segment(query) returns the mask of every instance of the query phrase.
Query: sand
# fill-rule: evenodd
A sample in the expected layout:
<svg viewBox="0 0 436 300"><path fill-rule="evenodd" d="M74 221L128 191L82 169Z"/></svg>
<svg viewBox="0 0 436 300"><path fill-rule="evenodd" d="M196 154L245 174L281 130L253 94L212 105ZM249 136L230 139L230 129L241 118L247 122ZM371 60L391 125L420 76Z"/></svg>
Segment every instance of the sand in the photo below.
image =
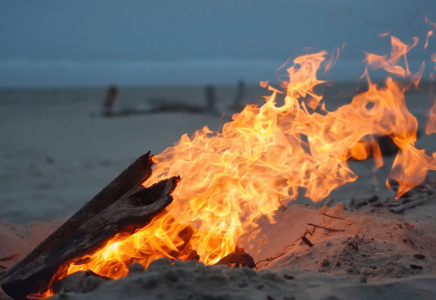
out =
<svg viewBox="0 0 436 300"><path fill-rule="evenodd" d="M208 267L192 262L177 262L173 267L167 261L157 261L149 270L142 272L137 271L122 280L105 283L87 294L67 296L80 299L134 299L148 295L152 299L366 299L428 299L436 294L436 228L435 218L436 200L398 215L383 208L366 207L358 211L343 210L354 196L376 193L382 197L392 197L393 193L385 188L383 183L389 172L392 159L385 159L386 165L377 172L378 185L374 186L370 162L352 162L351 167L359 176L359 180L332 192L335 201L331 208L314 205L303 196L275 216L276 225L260 220L261 234L255 243L241 241L241 246L252 255L260 271L227 268L222 266ZM217 130L226 120L214 117L181 113L173 113L106 119L98 116L99 106L104 95L104 89L59 89L55 90L0 91L0 221L0 257L14 257L0 263L3 267L8 268L21 259L39 242L84 204L131 162L148 150L158 153L178 140L183 133L191 133L205 125ZM141 88L121 89L119 106L139 106L147 99L159 97L202 104L203 87L174 88ZM424 91L408 95L407 100L422 126L425 120L423 113L428 105L427 95ZM314 229L307 222L345 231L331 232L318 228L309 238L315 246L309 247L299 239L306 229ZM217 92L220 106L225 108L233 99L235 92L233 87L218 87ZM356 87L347 85L340 88L346 92L335 98L330 108L346 102ZM436 152L434 136L423 135L416 145ZM260 102L263 91L256 87L249 90L247 98ZM337 89L331 88L326 95L336 94ZM342 219L326 217L322 213L338 216ZM285 273L296 278L291 280L283 278ZM415 258L416 254L425 255L423 259Z"/></svg>
<svg viewBox="0 0 436 300"><path fill-rule="evenodd" d="M105 282L85 281L85 294L67 294L63 293L56 295L53 299L178 299L211 299L215 300L240 299L284 300L301 299L398 299L430 299L436 292L434 277L422 276L407 280L402 279L373 284L368 284L320 273L294 268L256 271L246 268L233 269L222 266L207 266L194 262L184 262L176 261L173 265L169 260L163 259L153 263L147 271L133 271L125 278L117 281Z"/></svg>
<svg viewBox="0 0 436 300"><path fill-rule="evenodd" d="M432 217L422 218L412 211L403 215L398 215L390 212L385 208L378 208L373 212L350 212L343 209L343 204L339 204L332 208L323 207L317 210L312 207L300 206L291 207L276 217L278 226L266 224L262 226L263 233L268 242L262 246L261 253L254 257L259 269L275 269L292 266L307 270L335 275L348 278L357 278L362 281L370 283L377 283L386 279L407 277L419 275L433 275L436 269L436 240L435 223ZM436 209L436 199L430 201L423 207L416 210L425 210L433 216ZM305 236L313 243L313 247L309 247L300 238L307 229L311 232ZM320 228L315 228L307 223L324 226L338 231L330 231Z"/></svg>

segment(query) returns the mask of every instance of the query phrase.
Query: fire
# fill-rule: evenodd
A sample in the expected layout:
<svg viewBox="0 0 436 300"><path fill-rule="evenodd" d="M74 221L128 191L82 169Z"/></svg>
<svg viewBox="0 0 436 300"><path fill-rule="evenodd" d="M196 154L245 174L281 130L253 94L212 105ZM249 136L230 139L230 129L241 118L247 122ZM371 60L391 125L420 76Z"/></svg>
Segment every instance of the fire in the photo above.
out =
<svg viewBox="0 0 436 300"><path fill-rule="evenodd" d="M434 89L434 81L436 74L432 74L431 77L430 91L429 96L433 103L433 105L429 111L429 119L426 126L426 134L429 134L436 133L436 95ZM432 61L436 64L436 54L435 52L431 57ZM436 65L435 66L435 71L436 69Z"/></svg>
<svg viewBox="0 0 436 300"><path fill-rule="evenodd" d="M329 60L326 50L294 58L292 67L287 68L288 80L281 82L282 89L277 89L264 82L260 83L271 92L263 106L249 105L241 112L237 114L217 132L204 128L190 137L183 135L179 142L155 157L156 162L152 177L143 184L148 186L161 179L180 175L182 179L173 193L174 200L164 213L149 225L128 236L121 234L115 237L102 249L73 262L54 277L58 279L77 271L89 269L101 275L116 278L124 277L128 271L128 265L136 261L147 267L151 261L162 257L191 259L198 255L200 261L206 264L215 264L223 257L234 251L241 236L249 231L251 239L256 237L257 220L262 216L271 217L280 205L285 205L296 198L300 189L305 189L305 195L316 202L328 196L331 191L358 178L346 163L350 158L365 159L370 155L374 155L377 168L383 164L379 147L372 136L379 135L390 135L400 150L393 165L390 177L399 183L398 197L424 180L428 170L436 170L436 153L431 157L414 147L418 124L416 118L407 110L404 93L410 87L419 83L424 67L413 73L409 70L406 55L419 41L415 38L410 46L391 36L392 48L390 55L365 54L370 69L382 68L402 80L398 82L389 76L383 85L372 84L367 71L368 90L355 96L350 103L330 112L325 109L323 96L317 93L315 87L325 82L317 78L318 70L331 68L339 54L339 48ZM405 66L398 64L402 58Z"/></svg>

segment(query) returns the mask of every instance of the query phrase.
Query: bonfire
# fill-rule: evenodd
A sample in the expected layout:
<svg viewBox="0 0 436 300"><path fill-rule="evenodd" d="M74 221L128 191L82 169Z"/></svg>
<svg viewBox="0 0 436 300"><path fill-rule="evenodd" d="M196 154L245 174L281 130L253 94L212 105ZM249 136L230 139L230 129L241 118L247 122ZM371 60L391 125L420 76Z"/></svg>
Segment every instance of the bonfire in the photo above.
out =
<svg viewBox="0 0 436 300"><path fill-rule="evenodd" d="M89 276L109 280L126 277L134 266L146 269L155 261L164 258L174 261L197 261L207 266L220 264L235 267L261 269L283 266L287 260L300 265L296 258L305 256L308 250L329 253L329 243L343 243L345 251L340 255L330 252L330 259L314 262L307 259L303 267L323 271L339 269L357 258L355 253L373 255L367 245L387 234L388 219L435 198L434 184L427 173L436 170L436 156L416 147L418 122L406 107L405 92L418 88L425 67L424 62L418 70L410 70L407 61L407 53L419 45L417 37L408 45L391 35L391 53L384 55L365 53L367 68L361 79L368 89L355 95L350 103L331 111L325 109L328 102L319 91L330 82L318 79L317 75L332 68L339 56L339 49L311 53L297 57L280 68L288 74L277 86L261 81L268 94L262 106L248 105L217 132L205 127L189 138L186 134L173 146L154 156L148 153L141 157L24 259L4 274L0 281L4 292L15 299L45 298L59 291L68 291L72 280L78 284ZM347 206L340 204L332 207L331 191L359 179L350 167L350 161L373 161L373 174L384 165L384 145L378 142L386 138L396 150L389 177L383 179L388 187L395 192L395 198L382 199L374 193L368 196L358 196ZM434 244L421 249L425 241L424 229L416 230L420 225L399 221L395 229L414 259L423 259L425 251L434 251ZM352 214L364 208L368 211L385 210L391 217L378 216L370 221L381 227L379 236L373 227L365 229L363 214ZM425 134L436 134L436 101L429 111ZM322 203L317 207L290 206L301 192L315 203ZM371 82L371 71L383 69L388 74L382 84ZM271 231L275 224L285 222L294 229L290 232ZM423 270L419 263L410 263L411 270ZM359 271L359 276L368 276L372 270L369 266L365 274ZM284 274L286 280L294 279L292 275ZM436 63L436 53L431 58Z"/></svg>

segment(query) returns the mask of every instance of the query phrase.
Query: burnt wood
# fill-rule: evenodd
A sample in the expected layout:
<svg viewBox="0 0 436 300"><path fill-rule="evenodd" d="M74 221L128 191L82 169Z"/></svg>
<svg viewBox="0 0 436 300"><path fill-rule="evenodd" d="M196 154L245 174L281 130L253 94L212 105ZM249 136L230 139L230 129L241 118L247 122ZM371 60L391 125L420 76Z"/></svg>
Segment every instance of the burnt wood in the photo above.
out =
<svg viewBox="0 0 436 300"><path fill-rule="evenodd" d="M225 265L232 268L246 267L251 268L256 268L256 266L252 257L247 253L246 253L244 249L237 247L236 246L235 252L229 254L216 263L216 265Z"/></svg>
<svg viewBox="0 0 436 300"><path fill-rule="evenodd" d="M150 152L141 156L104 188L60 227L46 239L42 242L29 254L26 257L11 268L7 273L12 273L21 268L45 252L69 237L82 225L104 209L119 199L127 192L133 188L138 186L152 175L153 156L150 156Z"/></svg>
<svg viewBox="0 0 436 300"><path fill-rule="evenodd" d="M164 210L173 200L171 194L180 179L179 177L171 177L145 189L143 186L135 187L125 194L117 201L113 203L91 218L77 229L73 235L42 253L30 262L13 272L9 272L1 279L0 284L6 294L17 300L24 299L30 294L40 292L48 287L51 279L61 267L86 254L91 254L102 247L113 237L118 233L125 232L133 234L137 228L141 228L150 223L153 218Z"/></svg>

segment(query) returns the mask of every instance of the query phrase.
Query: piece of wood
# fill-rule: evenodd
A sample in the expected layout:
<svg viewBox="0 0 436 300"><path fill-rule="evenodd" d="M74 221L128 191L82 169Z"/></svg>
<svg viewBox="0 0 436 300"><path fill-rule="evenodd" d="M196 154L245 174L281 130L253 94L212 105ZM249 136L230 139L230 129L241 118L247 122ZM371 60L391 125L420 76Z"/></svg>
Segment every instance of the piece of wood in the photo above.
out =
<svg viewBox="0 0 436 300"><path fill-rule="evenodd" d="M77 229L94 216L122 197L127 192L133 188L138 186L152 175L153 156L150 156L150 152L148 152L141 156L104 188L60 227L46 239L42 242L29 254L26 257L11 268L7 273L12 273L21 268L44 252L71 236Z"/></svg>
<svg viewBox="0 0 436 300"><path fill-rule="evenodd" d="M430 200L436 199L436 195L430 196L432 197L426 198L418 199L408 203L395 207L391 208L390 210L395 213L400 213L406 210L407 209L413 208L415 207L423 204Z"/></svg>
<svg viewBox="0 0 436 300"><path fill-rule="evenodd" d="M337 219L346 220L345 218L340 217L331 215L324 213L321 215L328 217Z"/></svg>
<svg viewBox="0 0 436 300"><path fill-rule="evenodd" d="M313 247L313 244L305 235L301 237L302 241L308 245L309 247Z"/></svg>
<svg viewBox="0 0 436 300"><path fill-rule="evenodd" d="M378 196L376 195L366 195L359 198L354 198L351 200L351 204L352 208L357 209L363 206L369 204L367 203L372 203L378 200Z"/></svg>
<svg viewBox="0 0 436 300"><path fill-rule="evenodd" d="M329 207L330 207L330 206L335 200L335 198L334 197L330 197L328 198L327 198L321 201L316 203L316 207L320 208L324 206Z"/></svg>
<svg viewBox="0 0 436 300"><path fill-rule="evenodd" d="M329 228L324 226L311 223L306 224L312 226L316 228L320 228L331 232L343 232L346 231L341 229L337 229Z"/></svg>
<svg viewBox="0 0 436 300"><path fill-rule="evenodd" d="M125 194L118 200L91 218L76 230L73 235L41 254L29 263L13 272L8 273L1 279L0 283L5 293L17 300L26 299L27 295L40 292L48 286L52 277L56 274L60 267L67 265L75 259L79 258L86 254L91 254L105 245L113 237L120 232L134 233L136 229L146 226L153 218L164 210L173 200L171 194L180 178L172 177L147 188L141 186L134 188Z"/></svg>
<svg viewBox="0 0 436 300"><path fill-rule="evenodd" d="M399 150L399 147L396 145L391 136L387 135L383 135L385 136L380 136L378 139L378 144L382 155L385 156L393 156L397 154Z"/></svg>
<svg viewBox="0 0 436 300"><path fill-rule="evenodd" d="M235 252L229 254L216 263L216 265L225 265L232 268L245 267L252 268L256 268L256 266L253 259L250 255L246 253L244 249L237 247L236 246Z"/></svg>

